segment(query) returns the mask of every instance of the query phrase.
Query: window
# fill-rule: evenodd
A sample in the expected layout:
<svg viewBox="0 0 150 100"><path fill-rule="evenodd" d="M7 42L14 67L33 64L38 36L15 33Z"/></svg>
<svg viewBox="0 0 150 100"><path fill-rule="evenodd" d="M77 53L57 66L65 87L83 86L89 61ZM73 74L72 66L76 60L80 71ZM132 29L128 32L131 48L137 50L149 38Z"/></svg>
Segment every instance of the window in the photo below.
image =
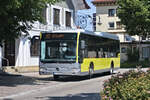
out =
<svg viewBox="0 0 150 100"><path fill-rule="evenodd" d="M121 53L126 53L127 51L126 47L122 47L121 49Z"/></svg>
<svg viewBox="0 0 150 100"><path fill-rule="evenodd" d="M94 13L93 16L93 28L95 32L96 30L96 13Z"/></svg>
<svg viewBox="0 0 150 100"><path fill-rule="evenodd" d="M108 16L115 16L115 9L109 9L108 12Z"/></svg>
<svg viewBox="0 0 150 100"><path fill-rule="evenodd" d="M55 8L53 10L53 24L58 25L60 25L60 10Z"/></svg>
<svg viewBox="0 0 150 100"><path fill-rule="evenodd" d="M146 47L143 47L142 50L142 57L144 58L148 58L150 55L149 50L150 52L150 48Z"/></svg>
<svg viewBox="0 0 150 100"><path fill-rule="evenodd" d="M67 27L71 27L71 12L66 11L66 25Z"/></svg>
<svg viewBox="0 0 150 100"><path fill-rule="evenodd" d="M125 41L132 41L132 38L130 36L126 35L125 37Z"/></svg>
<svg viewBox="0 0 150 100"><path fill-rule="evenodd" d="M31 49L30 47L31 56L39 56L40 47L39 49L40 41L39 36L34 36L31 40Z"/></svg>
<svg viewBox="0 0 150 100"><path fill-rule="evenodd" d="M80 39L85 41L86 45L85 43L85 48L83 49L78 49L80 50L79 53L79 55L84 55L79 57L91 58L103 58L116 57L119 52L119 41L112 40L110 39L95 37L94 36L86 35L81 34ZM81 47L81 41L80 44L79 48ZM98 41L100 42L97 42ZM94 44L96 45L93 45Z"/></svg>
<svg viewBox="0 0 150 100"><path fill-rule="evenodd" d="M109 29L114 29L114 22L109 22Z"/></svg>
<svg viewBox="0 0 150 100"><path fill-rule="evenodd" d="M122 29L123 27L123 26L119 20L117 23L116 21L116 25L117 29Z"/></svg>

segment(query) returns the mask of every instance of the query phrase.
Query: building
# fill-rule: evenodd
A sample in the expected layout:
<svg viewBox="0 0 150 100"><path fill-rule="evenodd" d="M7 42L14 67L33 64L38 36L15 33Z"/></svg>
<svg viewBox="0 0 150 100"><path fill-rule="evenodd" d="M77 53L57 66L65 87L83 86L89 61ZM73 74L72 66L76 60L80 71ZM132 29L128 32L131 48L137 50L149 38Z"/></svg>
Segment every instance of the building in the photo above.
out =
<svg viewBox="0 0 150 100"><path fill-rule="evenodd" d="M79 28L90 31L95 31L96 30L96 26L95 21L96 23L96 17L95 19L96 15L96 9L94 5L93 5L91 1L93 0L86 0L90 8L88 9L86 9L78 10L77 13L76 19L77 18L76 24Z"/></svg>
<svg viewBox="0 0 150 100"><path fill-rule="evenodd" d="M92 2L96 7L96 31L99 31L106 32L118 35L120 40L121 58L121 62L123 62L127 60L128 58L126 54L127 54L127 50L128 48L132 49L135 48L139 48L139 42L138 44L139 37L137 36L132 36L132 37L127 34L125 28L124 30L124 25L121 24L120 20L117 16L117 3L116 1L118 0L93 0L93 2ZM139 50L141 51L140 58L140 60L143 60L147 58L150 59L150 49L149 49L150 47L149 40L144 40L140 39L141 43L141 47L143 47Z"/></svg>
<svg viewBox="0 0 150 100"><path fill-rule="evenodd" d="M130 49L131 49L131 50L134 54L134 51L138 48L140 52L140 55L139 60L143 61L144 60L150 60L150 40L147 40L143 39L140 37L136 35L134 36L130 36L131 39L132 37L132 41L128 42L122 42L120 43L121 49L120 47L121 54L122 58L121 56L121 61L123 62L127 60L128 58L126 54L127 54L127 50ZM140 40L140 44L139 42Z"/></svg>
<svg viewBox="0 0 150 100"><path fill-rule="evenodd" d="M3 66L11 66L20 67L25 66L23 67L34 66L32 67L40 65L39 64L39 49L40 51L39 44L39 36L41 31L45 31L62 30L75 29L77 28L75 23L76 19L76 12L79 10L84 9L88 9L89 7L86 2L85 0L63 0L65 1L58 2L53 5L47 5L47 8L43 9L43 16L45 20L44 23L36 22L33 24L33 28L29 31L28 30L28 34L26 33L22 33L20 37L14 41L9 42L5 42L2 47L2 51L0 48L0 57L2 54L3 62Z"/></svg>
<svg viewBox="0 0 150 100"><path fill-rule="evenodd" d="M93 3L96 7L96 31L109 32L109 33L118 34L124 34L125 32L125 31L122 24L121 23L119 18L117 17L116 13L117 9L116 11L117 7L116 0L94 0Z"/></svg>

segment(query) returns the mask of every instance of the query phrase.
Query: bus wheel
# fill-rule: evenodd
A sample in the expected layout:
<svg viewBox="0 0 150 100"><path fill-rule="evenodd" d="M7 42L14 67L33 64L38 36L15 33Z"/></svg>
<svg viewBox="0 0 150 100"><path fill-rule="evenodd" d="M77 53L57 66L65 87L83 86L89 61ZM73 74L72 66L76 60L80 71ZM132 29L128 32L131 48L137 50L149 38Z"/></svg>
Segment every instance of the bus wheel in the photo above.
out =
<svg viewBox="0 0 150 100"><path fill-rule="evenodd" d="M58 80L59 79L59 75L53 75L54 80Z"/></svg>
<svg viewBox="0 0 150 100"><path fill-rule="evenodd" d="M113 62L111 63L110 74L112 74L114 73L114 63Z"/></svg>
<svg viewBox="0 0 150 100"><path fill-rule="evenodd" d="M94 71L94 67L93 63L91 63L89 69L89 79L91 79L93 75Z"/></svg>

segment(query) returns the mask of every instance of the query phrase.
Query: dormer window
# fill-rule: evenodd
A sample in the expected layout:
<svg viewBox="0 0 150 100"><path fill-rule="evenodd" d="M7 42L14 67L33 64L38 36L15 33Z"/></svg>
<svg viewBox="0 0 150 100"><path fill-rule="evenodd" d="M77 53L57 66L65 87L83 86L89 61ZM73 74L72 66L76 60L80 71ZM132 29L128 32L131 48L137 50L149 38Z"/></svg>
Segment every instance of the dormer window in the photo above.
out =
<svg viewBox="0 0 150 100"><path fill-rule="evenodd" d="M60 25L60 17L59 19L60 15L60 9L53 8L53 24L56 25Z"/></svg>
<svg viewBox="0 0 150 100"><path fill-rule="evenodd" d="M39 46L40 44L40 40L39 36L34 36L31 40L31 44L30 48L31 56L39 56L39 52L40 50Z"/></svg>
<svg viewBox="0 0 150 100"><path fill-rule="evenodd" d="M71 27L71 12L67 11L66 11L65 15L66 13L66 27Z"/></svg>

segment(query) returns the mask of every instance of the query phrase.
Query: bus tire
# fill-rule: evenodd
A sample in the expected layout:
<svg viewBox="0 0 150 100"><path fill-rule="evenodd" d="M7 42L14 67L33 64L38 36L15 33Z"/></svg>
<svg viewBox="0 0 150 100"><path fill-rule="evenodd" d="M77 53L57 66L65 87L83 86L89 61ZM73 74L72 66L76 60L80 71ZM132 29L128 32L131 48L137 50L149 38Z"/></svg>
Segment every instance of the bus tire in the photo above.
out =
<svg viewBox="0 0 150 100"><path fill-rule="evenodd" d="M110 74L113 74L114 72L114 62L112 60L110 68Z"/></svg>
<svg viewBox="0 0 150 100"><path fill-rule="evenodd" d="M93 76L94 72L94 65L95 64L91 63L89 69L89 78L90 80Z"/></svg>
<svg viewBox="0 0 150 100"><path fill-rule="evenodd" d="M54 80L58 80L59 79L59 75L53 75Z"/></svg>

